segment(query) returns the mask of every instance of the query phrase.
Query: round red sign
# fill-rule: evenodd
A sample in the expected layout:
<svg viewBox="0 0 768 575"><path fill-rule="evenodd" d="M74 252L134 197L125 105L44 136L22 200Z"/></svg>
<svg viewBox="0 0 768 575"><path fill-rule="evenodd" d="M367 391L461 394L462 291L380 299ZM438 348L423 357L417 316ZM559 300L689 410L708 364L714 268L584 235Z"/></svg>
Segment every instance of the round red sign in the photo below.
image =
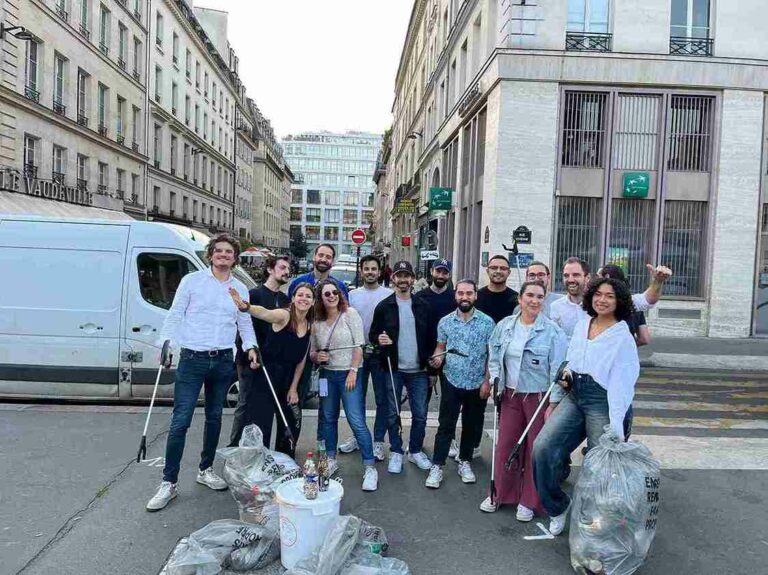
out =
<svg viewBox="0 0 768 575"><path fill-rule="evenodd" d="M351 238L354 244L359 245L363 244L366 240L366 232L362 229L357 229L352 232Z"/></svg>

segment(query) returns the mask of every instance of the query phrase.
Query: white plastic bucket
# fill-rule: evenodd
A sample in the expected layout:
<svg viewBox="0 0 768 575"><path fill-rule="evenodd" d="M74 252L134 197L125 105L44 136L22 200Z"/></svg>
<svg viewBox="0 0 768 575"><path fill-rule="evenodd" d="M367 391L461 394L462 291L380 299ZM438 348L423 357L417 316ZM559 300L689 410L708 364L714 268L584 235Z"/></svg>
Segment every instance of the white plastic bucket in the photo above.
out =
<svg viewBox="0 0 768 575"><path fill-rule="evenodd" d="M306 500L303 491L303 477L286 482L279 486L276 492L276 500L279 506L281 555L281 563L286 569L290 569L298 562L320 548L327 533L340 513L340 503L345 491L339 482L331 480L327 491L318 493L316 500Z"/></svg>

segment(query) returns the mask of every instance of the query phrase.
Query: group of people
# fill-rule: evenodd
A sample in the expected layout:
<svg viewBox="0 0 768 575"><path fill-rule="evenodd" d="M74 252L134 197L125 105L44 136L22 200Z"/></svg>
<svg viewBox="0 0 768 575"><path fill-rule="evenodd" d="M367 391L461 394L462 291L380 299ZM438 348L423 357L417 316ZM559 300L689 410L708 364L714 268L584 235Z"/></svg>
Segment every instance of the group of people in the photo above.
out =
<svg viewBox="0 0 768 575"><path fill-rule="evenodd" d="M516 519L528 522L537 514L550 516L550 532L555 536L563 531L570 500L560 485L569 472L570 454L585 440L591 450L606 429L624 441L631 431L634 387L640 371L637 347L650 341L643 313L656 304L671 270L649 265L650 285L644 293L632 295L622 268L608 264L592 276L588 263L573 256L562 265L563 297L550 292L551 274L544 262L530 263L519 293L506 286L512 267L504 255L491 256L486 267L488 285L480 289L472 278L451 283L451 263L441 258L431 265L431 285L414 294L415 273L409 261L396 262L391 269L391 289L381 285L382 265L375 256L360 259L361 287L351 290L330 275L336 254L332 245L320 244L313 253L313 271L293 279L285 295L292 262L282 255L267 262L267 281L250 292L230 274L240 248L232 237L218 236L208 246L211 268L184 276L159 338L182 347L175 385L175 404L167 444L163 482L146 509L159 510L174 498L184 440L201 387L205 386L205 432L197 482L217 490L227 486L210 468L219 436L224 395L234 377L235 359L241 388L229 444L236 445L246 424L258 424L269 446L273 418L278 412L275 448L295 458L295 443L301 431L301 406L309 390L317 390L320 398L317 439L325 441L331 474L339 470L337 452L350 453L359 449L364 467L362 490L375 491L379 483L376 463L386 460L385 439L389 439L388 473L401 474L405 453L399 409L407 396L411 417L406 459L426 473L425 486L437 490L443 481L446 461L454 457L461 482L477 482L470 462L479 455L489 396L497 403L499 415L494 483L496 488L479 506L482 511L493 512L503 505L516 505ZM439 421L431 458L424 451L428 406L432 393L440 391ZM377 404L372 434L366 420L365 401L370 379ZM339 445L339 417L341 404L353 436ZM569 367L547 401L546 394L564 360ZM508 455L531 424L512 466L505 466ZM462 424L460 441L455 440L459 416ZM533 419L541 403L546 411ZM239 348L233 359L236 333Z"/></svg>

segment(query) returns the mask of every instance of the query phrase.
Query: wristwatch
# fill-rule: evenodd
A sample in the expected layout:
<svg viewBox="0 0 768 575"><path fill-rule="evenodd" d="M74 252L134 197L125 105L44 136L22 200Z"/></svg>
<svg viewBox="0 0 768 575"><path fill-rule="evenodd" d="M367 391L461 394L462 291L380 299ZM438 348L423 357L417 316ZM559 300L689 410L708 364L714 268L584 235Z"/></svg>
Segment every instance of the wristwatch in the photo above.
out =
<svg viewBox="0 0 768 575"><path fill-rule="evenodd" d="M352 367L351 366L350 371L352 371L356 373L358 372L359 368L357 367Z"/></svg>

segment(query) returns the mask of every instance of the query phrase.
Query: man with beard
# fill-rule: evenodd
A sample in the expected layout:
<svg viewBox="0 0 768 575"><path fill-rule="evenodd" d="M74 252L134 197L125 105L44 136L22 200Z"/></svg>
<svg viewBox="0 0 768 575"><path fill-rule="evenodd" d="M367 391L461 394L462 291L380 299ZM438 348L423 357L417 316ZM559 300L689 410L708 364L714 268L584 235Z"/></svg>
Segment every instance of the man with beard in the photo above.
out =
<svg viewBox="0 0 768 575"><path fill-rule="evenodd" d="M304 282L310 283L310 285L315 286L317 282L326 279L330 279L336 283L339 288L343 293L348 302L349 298L349 293L345 283L330 275L330 271L333 266L336 254L335 249L331 244L320 244L315 249L312 261L313 265L313 270L306 274L297 277L292 281L288 291L289 300L293 296L293 292L297 286Z"/></svg>
<svg viewBox="0 0 768 575"><path fill-rule="evenodd" d="M518 292L506 286L511 271L509 262L504 255L494 255L488 262L486 270L489 280L489 284L478 291L475 307L493 319L495 324L513 313L518 304Z"/></svg>
<svg viewBox="0 0 768 575"><path fill-rule="evenodd" d="M455 298L459 309L439 320L437 332L437 344L429 364L437 370L444 365L444 374L439 415L439 426L435 439L433 455L433 464L425 484L429 488L439 488L443 478L443 467L449 454L449 446L456 432L456 427L460 411L462 415L462 431L458 463L458 473L463 483L476 483L476 478L470 466L476 439L481 434L484 418L484 408L490 393L489 375L487 370L488 342L496 324L489 316L475 308L477 289L474 280L465 279L456 283ZM441 355L449 348L463 352L467 357L455 355Z"/></svg>
<svg viewBox="0 0 768 575"><path fill-rule="evenodd" d="M393 268L393 279L396 291L378 304L375 309L369 335L369 341L378 343L382 348L380 360L392 377L388 391L393 394L387 425L391 446L388 468L389 473L400 473L402 469L403 447L397 420L398 409L397 400L401 397L403 387L407 388L412 417L408 459L424 471L431 469L431 462L422 450L426 430L428 377L426 371L431 352L434 348L435 335L433 329L432 311L428 303L421 298L410 296L415 277L411 263L399 260Z"/></svg>
<svg viewBox="0 0 768 575"><path fill-rule="evenodd" d="M239 350L236 358L239 374L239 393L230 436L230 446L237 446L245 426L256 423L264 434L265 443L268 447L274 411L274 402L269 389L262 385L254 386L255 370L251 369L244 353ZM249 290L249 300L251 305L258 305L270 310L288 306L291 299L281 290L288 282L290 274L290 259L286 256L270 256L266 263L267 279L262 286ZM272 330L271 324L251 316L258 344L263 348Z"/></svg>
<svg viewBox="0 0 768 575"><path fill-rule="evenodd" d="M448 283L451 278L451 263L445 259L437 259L433 264L431 270L432 284L428 287L418 292L417 296L427 302L431 307L433 311L436 323L443 317L454 311L457 307L456 303L454 290L449 288Z"/></svg>
<svg viewBox="0 0 768 575"><path fill-rule="evenodd" d="M362 386L364 399L367 394L369 375L372 380L376 404L376 413L374 426L373 449L375 460L384 461L384 439L387 429L387 419L389 411L389 399L392 391L387 392L387 378L385 372L386 366L381 366L379 357L365 349L363 362L358 372L357 385ZM378 303L393 293L391 289L380 285L379 280L381 276L379 260L372 255L366 255L361 258L359 263L360 273L363 283L362 287L350 291L350 304L359 314L362 319L366 345L370 343L368 335L373 319L374 311ZM357 441L353 434L346 442L339 445L339 451L343 453L350 453L358 449Z"/></svg>

